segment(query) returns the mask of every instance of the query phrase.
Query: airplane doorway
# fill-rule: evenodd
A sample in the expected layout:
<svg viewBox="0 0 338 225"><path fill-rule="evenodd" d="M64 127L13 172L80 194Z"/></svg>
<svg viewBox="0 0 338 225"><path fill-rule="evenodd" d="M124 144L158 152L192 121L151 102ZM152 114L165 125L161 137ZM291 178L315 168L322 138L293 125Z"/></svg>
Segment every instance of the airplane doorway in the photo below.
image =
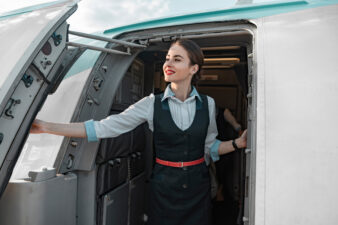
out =
<svg viewBox="0 0 338 225"><path fill-rule="evenodd" d="M237 138L239 134L231 125L224 120L219 120L225 109L228 109L242 127L241 129L244 130L251 127L252 121L248 118L249 111L252 106L251 94L252 90L252 77L250 77L252 66L252 36L244 32L229 34L229 42L225 42L221 37L203 38L199 38L193 39L202 47L205 57L205 64L203 68L203 75L196 87L200 93L205 94L214 98L219 115L217 116L218 128L221 134L218 138L223 141L230 140ZM249 190L250 152L245 150L224 155L216 164L216 175L218 186L218 193L221 197L214 197L213 202L213 225L228 225L243 224L248 216L249 206ZM156 48L158 49L160 44L163 46L161 50L142 52L138 57L143 63L145 68L146 74L153 74L153 89L155 93L163 92L167 84L165 83L162 70L163 61L169 44L159 43Z"/></svg>

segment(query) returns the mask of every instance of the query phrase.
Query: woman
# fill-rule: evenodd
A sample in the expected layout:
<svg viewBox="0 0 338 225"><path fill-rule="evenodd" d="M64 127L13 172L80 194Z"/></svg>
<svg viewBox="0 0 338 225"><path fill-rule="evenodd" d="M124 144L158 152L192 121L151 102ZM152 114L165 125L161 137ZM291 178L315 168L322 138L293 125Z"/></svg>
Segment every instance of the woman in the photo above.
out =
<svg viewBox="0 0 338 225"><path fill-rule="evenodd" d="M148 224L154 225L163 224L174 225L178 224L193 225L210 225L210 183L207 165L211 156L214 161L218 160L219 156L246 146L246 130L240 138L233 141L223 142L216 140L217 132L215 120L215 104L213 99L207 96L199 94L191 84L199 78L204 56L197 44L190 40L180 39L173 43L168 52L163 68L166 81L170 83L163 94L157 95L149 95L119 114L110 116L100 121L89 120L84 123L58 124L36 120L33 124L31 133L48 133L67 136L88 138L89 141L95 141L101 138L114 137L131 130L143 122L147 121L153 133L156 156L156 163L153 170L151 181L151 191L150 208Z"/></svg>

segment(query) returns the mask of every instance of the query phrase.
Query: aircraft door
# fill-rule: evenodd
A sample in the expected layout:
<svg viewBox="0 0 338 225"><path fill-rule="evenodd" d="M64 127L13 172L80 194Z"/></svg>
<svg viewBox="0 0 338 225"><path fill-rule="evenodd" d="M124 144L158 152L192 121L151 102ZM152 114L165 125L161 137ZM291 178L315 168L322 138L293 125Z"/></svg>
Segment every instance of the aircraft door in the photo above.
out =
<svg viewBox="0 0 338 225"><path fill-rule="evenodd" d="M19 156L33 119L52 88L63 76L68 68L69 54L66 49L67 31L67 24L65 21L77 8L76 3L70 2L66 2L19 15L14 15L3 21L8 34L0 36L1 49L6 52L8 51L10 57L1 57L1 63L0 96L0 197L1 196L7 184L17 160ZM27 23L33 29L26 29ZM18 33L19 30L24 30L24 33Z"/></svg>

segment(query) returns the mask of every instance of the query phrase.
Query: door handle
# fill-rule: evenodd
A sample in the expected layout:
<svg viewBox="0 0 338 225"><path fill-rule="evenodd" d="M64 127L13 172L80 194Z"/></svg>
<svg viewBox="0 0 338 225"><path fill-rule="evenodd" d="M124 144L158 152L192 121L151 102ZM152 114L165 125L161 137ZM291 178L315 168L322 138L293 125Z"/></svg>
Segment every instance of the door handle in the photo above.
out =
<svg viewBox="0 0 338 225"><path fill-rule="evenodd" d="M16 105L21 103L21 100L19 99L16 100L12 98L10 98L8 105L9 105L5 111L5 114L6 116L11 118L14 119L12 107L14 107Z"/></svg>

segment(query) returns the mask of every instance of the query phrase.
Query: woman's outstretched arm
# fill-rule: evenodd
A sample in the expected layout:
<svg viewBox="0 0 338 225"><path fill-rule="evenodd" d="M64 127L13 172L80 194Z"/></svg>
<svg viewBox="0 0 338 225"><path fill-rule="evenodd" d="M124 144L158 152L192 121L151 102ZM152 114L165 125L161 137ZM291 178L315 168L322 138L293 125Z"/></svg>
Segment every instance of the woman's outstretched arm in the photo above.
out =
<svg viewBox="0 0 338 225"><path fill-rule="evenodd" d="M71 137L75 137L86 138L87 136L85 127L84 123L68 123L70 124L54 123L48 122L37 119L33 122L30 132L35 134L46 133L63 136Z"/></svg>
<svg viewBox="0 0 338 225"><path fill-rule="evenodd" d="M63 124L61 123L56 123L48 122L36 119L33 123L31 128L30 133L46 133L63 136L72 137L87 138L89 142L96 141L102 138L115 137L123 133L125 133L133 129L137 126L148 120L149 124L149 115L153 116L153 108L155 96L152 93L127 108L126 110L121 113L117 114L111 115L102 120L98 121L89 120L84 122Z"/></svg>

